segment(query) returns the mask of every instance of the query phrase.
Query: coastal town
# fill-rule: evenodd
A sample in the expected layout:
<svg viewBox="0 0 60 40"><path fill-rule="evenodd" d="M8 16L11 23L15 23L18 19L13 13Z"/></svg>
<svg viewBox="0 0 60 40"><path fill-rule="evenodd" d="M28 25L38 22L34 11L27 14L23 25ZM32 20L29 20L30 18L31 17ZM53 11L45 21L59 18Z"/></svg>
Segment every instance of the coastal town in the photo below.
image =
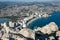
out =
<svg viewBox="0 0 60 40"><path fill-rule="evenodd" d="M7 22L0 23L0 40L60 40L60 29L56 23L55 22L51 22L48 24L42 27L38 27L33 29L33 30L29 28L29 25L34 21L40 18L46 18L52 16L51 14L54 12L60 12L60 4L50 3L52 5L47 5L47 6L44 4L37 4L35 5L36 4L32 5L27 6L29 5L25 6L21 6L17 5L4 7L5 8L0 8L0 18L6 18L11 19Z"/></svg>
<svg viewBox="0 0 60 40"><path fill-rule="evenodd" d="M35 15L36 14L37 15L50 14L55 11L57 12L60 11L60 4L58 3L52 3L54 2L50 3L41 3L37 2L36 4L34 3L25 3L28 4L24 6L24 4L23 2L21 7L19 4L21 3L19 2L15 4L14 2L9 3L11 2L7 3L9 4L5 3L7 4L3 4L3 8L2 6L0 9L0 17L15 16L23 17L24 19L25 15L27 17L31 15ZM1 7L2 5L2 4L0 1L1 6L0 4ZM8 5L6 6L4 6L4 5ZM9 5L10 4L10 7Z"/></svg>

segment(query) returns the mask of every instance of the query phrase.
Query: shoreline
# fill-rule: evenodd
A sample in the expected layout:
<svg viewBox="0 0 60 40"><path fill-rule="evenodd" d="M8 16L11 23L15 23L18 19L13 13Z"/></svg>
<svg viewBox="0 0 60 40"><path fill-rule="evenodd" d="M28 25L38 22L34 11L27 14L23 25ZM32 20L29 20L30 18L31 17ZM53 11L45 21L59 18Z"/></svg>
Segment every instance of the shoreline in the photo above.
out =
<svg viewBox="0 0 60 40"><path fill-rule="evenodd" d="M35 18L34 18L27 23L27 26L31 25L29 24L36 20L42 17L37 17Z"/></svg>

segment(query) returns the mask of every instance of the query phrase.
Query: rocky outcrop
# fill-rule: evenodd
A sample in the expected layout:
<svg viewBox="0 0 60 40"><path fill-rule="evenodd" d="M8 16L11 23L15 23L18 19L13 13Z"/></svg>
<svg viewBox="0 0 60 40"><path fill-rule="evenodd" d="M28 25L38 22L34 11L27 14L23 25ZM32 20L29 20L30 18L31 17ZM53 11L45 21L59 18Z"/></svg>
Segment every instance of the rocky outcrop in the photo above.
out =
<svg viewBox="0 0 60 40"><path fill-rule="evenodd" d="M41 28L38 27L38 28L34 30L36 31L40 30L42 33L47 34L51 34L53 32L58 31L58 26L53 22L52 22L47 25Z"/></svg>
<svg viewBox="0 0 60 40"><path fill-rule="evenodd" d="M53 32L58 31L58 26L53 22L52 22L47 25L43 27L42 27L41 31L44 33L51 34Z"/></svg>
<svg viewBox="0 0 60 40"><path fill-rule="evenodd" d="M60 37L60 31L57 31L56 33L57 34L55 35Z"/></svg>
<svg viewBox="0 0 60 40"><path fill-rule="evenodd" d="M35 34L31 29L25 28L23 29L19 32L19 33L26 37L30 38L35 39Z"/></svg>
<svg viewBox="0 0 60 40"><path fill-rule="evenodd" d="M50 40L54 40L55 38L52 36L49 37Z"/></svg>
<svg viewBox="0 0 60 40"><path fill-rule="evenodd" d="M9 40L13 39L18 40L35 40L36 37L41 39L38 40L43 39L48 40L49 37L49 40L54 40L52 39L56 40L54 39L59 40L60 40L60 31L57 25L53 22L52 22L47 25L43 27L39 27L36 29L32 30L28 28L24 28L19 31L13 30L15 29L10 29L10 28L6 26L6 23L2 24L0 25L2 25L2 29L0 31L0 39L5 40ZM18 29L17 28L17 30L18 30ZM37 33L39 34L36 34Z"/></svg>
<svg viewBox="0 0 60 40"><path fill-rule="evenodd" d="M9 27L14 27L14 22L10 21L9 23Z"/></svg>

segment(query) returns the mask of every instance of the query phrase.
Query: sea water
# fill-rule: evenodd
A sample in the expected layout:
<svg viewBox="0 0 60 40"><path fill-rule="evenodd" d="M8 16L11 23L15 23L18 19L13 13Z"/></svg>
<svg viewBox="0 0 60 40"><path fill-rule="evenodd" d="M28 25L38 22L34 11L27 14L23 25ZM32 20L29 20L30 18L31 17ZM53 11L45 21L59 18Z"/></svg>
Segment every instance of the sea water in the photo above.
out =
<svg viewBox="0 0 60 40"><path fill-rule="evenodd" d="M58 26L59 28L60 26L60 12L53 12L50 17L45 18L41 18L37 19L30 24L29 27L30 29L34 29L36 27L42 27L50 23L51 22L55 22Z"/></svg>

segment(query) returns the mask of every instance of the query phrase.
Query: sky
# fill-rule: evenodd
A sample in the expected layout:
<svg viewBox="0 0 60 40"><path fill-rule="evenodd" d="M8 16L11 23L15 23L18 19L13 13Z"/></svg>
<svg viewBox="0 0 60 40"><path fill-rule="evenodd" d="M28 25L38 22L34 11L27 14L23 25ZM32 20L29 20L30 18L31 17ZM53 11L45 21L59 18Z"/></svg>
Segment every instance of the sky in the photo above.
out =
<svg viewBox="0 0 60 40"><path fill-rule="evenodd" d="M37 2L41 1L39 2L50 1L60 1L60 0L0 0L1 1L19 1L26 2L30 2L39 1Z"/></svg>

